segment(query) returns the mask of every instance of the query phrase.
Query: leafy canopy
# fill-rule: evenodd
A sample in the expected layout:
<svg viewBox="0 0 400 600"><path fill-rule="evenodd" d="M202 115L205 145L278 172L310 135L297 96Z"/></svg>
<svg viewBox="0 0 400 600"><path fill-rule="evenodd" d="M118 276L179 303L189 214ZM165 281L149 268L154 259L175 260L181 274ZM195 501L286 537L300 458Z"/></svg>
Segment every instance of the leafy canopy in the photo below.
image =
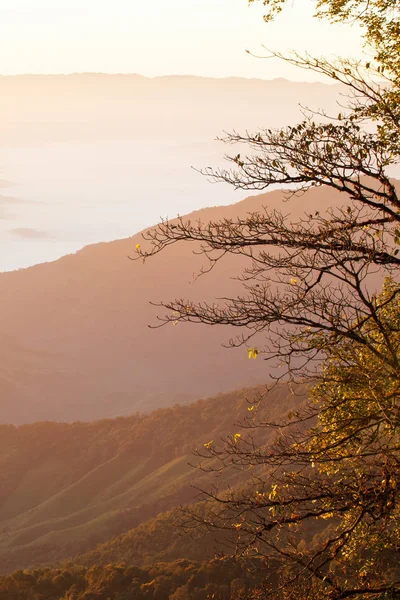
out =
<svg viewBox="0 0 400 600"><path fill-rule="evenodd" d="M287 215L289 202L279 210L264 209L241 218L204 223L187 220L165 221L143 235L146 243L137 253L143 260L178 242L192 243L205 256L210 270L229 253L243 258L247 265L237 276L242 285L240 294L210 303L179 299L162 304L168 310L160 322L195 322L235 326L239 332L230 345L247 345L249 359L261 356L280 369L271 373L276 379L307 380L313 385L310 401L279 422L258 419L256 410L249 411L245 422L250 431L276 431L276 441L272 447L245 437L230 436L222 448L210 441L204 446L204 459L219 460L218 473L225 468L249 469L253 475L246 488L204 492L210 503L209 517L190 515L196 526L233 530L238 534L235 555L261 558L266 567L264 588L254 597L267 598L273 589L275 598L391 598L400 596L399 496L400 474L399 424L400 408L400 256L400 200L392 173L400 158L400 7L396 0L320 0L315 9L320 18L361 24L366 44L373 57L365 63L351 58L326 59L298 55L270 54L321 74L342 85L348 101L333 115L309 111L298 125L229 135L223 140L235 150L226 157L232 168L203 171L211 178L245 190L264 190L273 185L285 186L287 199L297 204L304 193L332 190L334 202L326 212L317 203L315 212L296 218ZM285 0L263 0L269 22L285 7ZM215 468L213 461L202 468Z"/></svg>

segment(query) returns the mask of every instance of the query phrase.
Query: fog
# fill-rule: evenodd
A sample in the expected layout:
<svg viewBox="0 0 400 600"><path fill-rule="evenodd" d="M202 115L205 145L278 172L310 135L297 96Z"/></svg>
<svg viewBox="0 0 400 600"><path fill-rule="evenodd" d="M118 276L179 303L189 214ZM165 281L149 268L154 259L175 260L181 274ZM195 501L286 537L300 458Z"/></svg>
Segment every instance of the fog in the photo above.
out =
<svg viewBox="0 0 400 600"><path fill-rule="evenodd" d="M71 75L67 76L32 76L0 77L0 271L11 270L55 259L91 243L127 237L165 217L174 217L203 207L233 203L249 194L221 185L212 185L193 168L224 165L223 156L229 149L215 139L226 131L243 131L292 123L302 118L300 107L323 108L336 115L339 87L315 83L293 83L283 80L212 79L189 77L163 77L151 79L135 75Z"/></svg>

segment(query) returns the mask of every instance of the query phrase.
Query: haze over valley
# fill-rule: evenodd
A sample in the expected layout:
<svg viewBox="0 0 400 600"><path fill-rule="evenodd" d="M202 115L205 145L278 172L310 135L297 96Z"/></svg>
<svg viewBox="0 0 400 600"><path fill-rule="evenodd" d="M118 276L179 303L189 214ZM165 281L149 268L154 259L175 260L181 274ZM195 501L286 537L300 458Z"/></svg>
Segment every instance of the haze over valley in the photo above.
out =
<svg viewBox="0 0 400 600"><path fill-rule="evenodd" d="M135 75L81 74L64 76L44 76L36 75L0 77L0 122L2 134L0 144L0 271L11 270L58 258L91 243L127 237L157 223L162 216L171 218L203 207L228 204L243 199L245 194L223 185L212 185L193 168L224 165L223 155L229 149L215 139L234 129L242 132L263 127L276 127L295 122L301 117L300 107L323 108L336 115L340 87L319 83L295 83L280 79L271 81L234 78L218 79L183 76L151 78Z"/></svg>

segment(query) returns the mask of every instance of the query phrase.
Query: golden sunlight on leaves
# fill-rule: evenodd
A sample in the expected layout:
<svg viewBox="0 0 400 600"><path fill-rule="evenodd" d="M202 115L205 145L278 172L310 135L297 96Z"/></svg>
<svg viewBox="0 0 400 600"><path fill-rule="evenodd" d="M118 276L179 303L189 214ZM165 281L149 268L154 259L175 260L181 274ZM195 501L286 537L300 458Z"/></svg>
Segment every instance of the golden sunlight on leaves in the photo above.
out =
<svg viewBox="0 0 400 600"><path fill-rule="evenodd" d="M277 484L273 484L271 487L271 491L268 497L269 497L269 500L273 500L277 495Z"/></svg>

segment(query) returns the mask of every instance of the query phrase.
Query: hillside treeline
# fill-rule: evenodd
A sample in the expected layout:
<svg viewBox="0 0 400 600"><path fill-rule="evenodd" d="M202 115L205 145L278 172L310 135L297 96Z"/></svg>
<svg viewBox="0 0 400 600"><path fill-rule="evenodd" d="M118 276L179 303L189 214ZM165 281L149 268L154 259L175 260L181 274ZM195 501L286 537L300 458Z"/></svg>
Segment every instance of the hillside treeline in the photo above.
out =
<svg viewBox="0 0 400 600"><path fill-rule="evenodd" d="M0 600L172 600L206 600L210 598L221 600L244 599L249 591L257 586L262 570L255 571L254 567L235 560L214 559L203 563L183 559L170 563L160 563L144 568L116 564L88 567L70 565L59 569L39 569L32 571L18 571L8 576L0 577Z"/></svg>
<svg viewBox="0 0 400 600"><path fill-rule="evenodd" d="M189 406L176 406L151 413L87 423L77 422L72 424L45 422L21 426L0 426L0 573L9 573L17 569L44 566L93 551L97 544L105 544L118 536L130 534L148 547L148 560L136 547L129 547L135 564L141 565L160 560L172 561L184 557L202 561L211 557L213 545L207 541L203 549L187 542L186 553L182 554L181 532L175 532L179 518L177 507L198 501L198 488L207 489L215 479L214 474L192 467L199 460L194 454L196 448L205 451L204 444L223 439L242 430L238 422L254 414L247 409L265 390L264 385L199 401ZM287 386L281 385L271 391L267 402L259 411L260 416L267 414L282 418L306 397L306 388L298 388L298 395L293 395ZM236 485L249 479L249 472L232 468L218 479L218 485ZM263 432L265 444L274 436Z"/></svg>

